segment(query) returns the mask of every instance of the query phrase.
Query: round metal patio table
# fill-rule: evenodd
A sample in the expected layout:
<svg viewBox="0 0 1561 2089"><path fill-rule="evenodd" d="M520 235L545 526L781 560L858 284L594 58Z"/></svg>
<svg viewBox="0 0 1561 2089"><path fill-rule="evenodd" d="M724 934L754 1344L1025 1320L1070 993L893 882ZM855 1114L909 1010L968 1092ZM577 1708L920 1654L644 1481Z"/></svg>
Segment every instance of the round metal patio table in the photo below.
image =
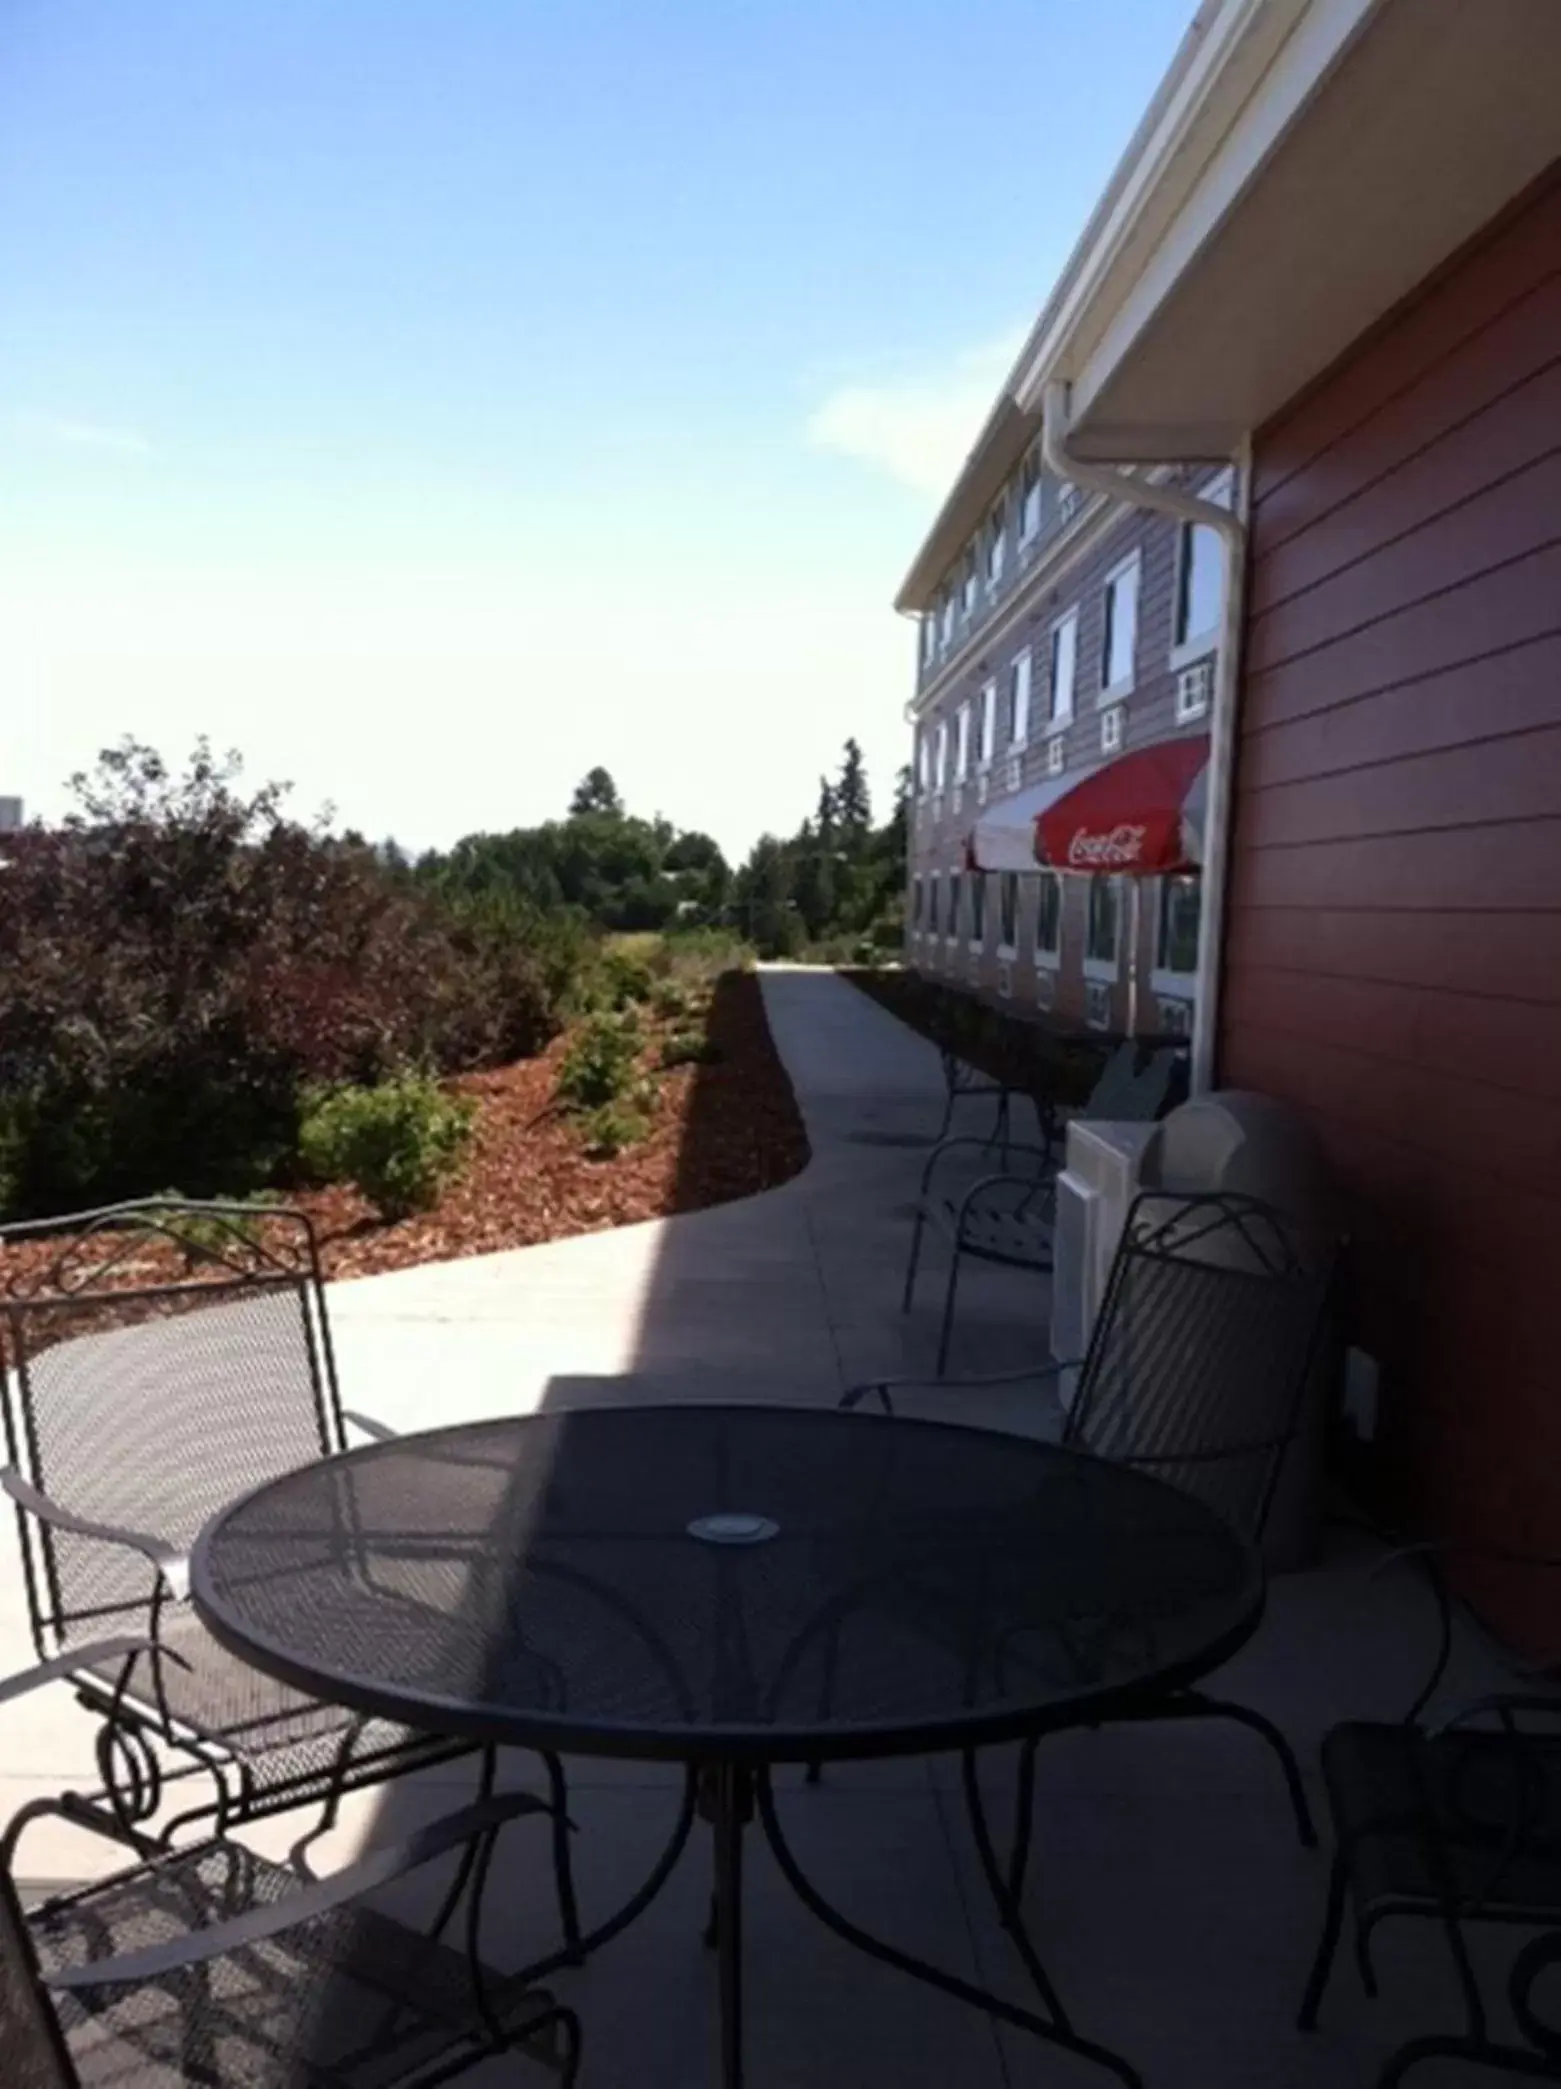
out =
<svg viewBox="0 0 1561 2089"><path fill-rule="evenodd" d="M627 1906L581 1937L566 1884L566 1945L532 1969L538 1976L607 1941L655 1898L701 1814L714 1825L714 1939L719 1950L722 2083L741 2084L741 1888L744 1829L756 1821L797 1897L837 1933L885 1962L1137 2082L1127 2063L1075 2032L1025 1932L985 1817L975 1750L1089 1722L1158 1697L1219 1665L1253 1632L1263 1609L1262 1573L1252 1550L1198 1501L1138 1471L1028 1439L950 1424L814 1408L703 1404L592 1409L481 1422L376 1443L275 1479L218 1514L199 1539L191 1563L192 1600L214 1636L244 1661L316 1697L424 1730L493 1744L686 1764L683 1800L672 1841ZM870 1935L830 1906L801 1868L777 1817L771 1766L958 1750L981 1867L1042 2004L1024 2009Z"/></svg>

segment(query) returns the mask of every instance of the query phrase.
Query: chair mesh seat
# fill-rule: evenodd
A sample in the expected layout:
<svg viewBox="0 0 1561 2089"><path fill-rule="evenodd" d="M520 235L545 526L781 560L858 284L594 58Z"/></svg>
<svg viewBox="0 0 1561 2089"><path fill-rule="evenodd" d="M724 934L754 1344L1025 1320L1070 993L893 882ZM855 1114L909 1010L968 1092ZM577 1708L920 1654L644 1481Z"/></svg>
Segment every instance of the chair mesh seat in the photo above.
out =
<svg viewBox="0 0 1561 2089"><path fill-rule="evenodd" d="M955 1207L949 1206L947 1223L951 1228L958 1222L961 1243L968 1253L1030 1265L1050 1262L1054 1240L1050 1198L1033 1191L1016 1204L1010 1188L1007 1201L978 1195L965 1209L962 1221L958 1221Z"/></svg>
<svg viewBox="0 0 1561 2089"><path fill-rule="evenodd" d="M162 2089L193 2082L229 2089L299 2089L316 2082L380 2089L474 2044L481 2036L466 1959L449 1946L419 1935L391 1917L356 1903L202 1965L130 1987L85 1990L58 1997L59 2015L84 2089ZM37 1912L28 1923L43 1973L168 1943L297 1891L297 1875L232 1843L220 1842L132 1872ZM493 1974L486 1984L490 2005L510 2029L547 2008L550 1997L516 1979Z"/></svg>
<svg viewBox="0 0 1561 2089"><path fill-rule="evenodd" d="M182 1605L162 1612L160 1644L183 1657L187 1668L168 1660L161 1667L164 1700L175 1723L193 1728L243 1762L259 1788L298 1781L326 1784L344 1769L397 1752L418 1763L465 1753L468 1745L420 1733L392 1721L370 1718L311 1698L239 1660L214 1639L191 1608ZM128 1695L151 1713L158 1703L149 1656L136 1656L131 1665ZM115 1660L84 1670L115 1686L125 1665Z"/></svg>
<svg viewBox="0 0 1561 2089"><path fill-rule="evenodd" d="M1399 1905L1438 1903L1437 1867L1428 1827L1433 1824L1453 1890L1461 1902L1477 1902L1494 1918L1550 1920L1561 1912L1561 1741L1525 1733L1518 1743L1498 1731L1463 1729L1433 1737L1407 1724L1349 1722L1334 1727L1323 1740L1323 1767L1340 1845L1349 1848L1351 1884L1358 1914L1365 1919Z"/></svg>

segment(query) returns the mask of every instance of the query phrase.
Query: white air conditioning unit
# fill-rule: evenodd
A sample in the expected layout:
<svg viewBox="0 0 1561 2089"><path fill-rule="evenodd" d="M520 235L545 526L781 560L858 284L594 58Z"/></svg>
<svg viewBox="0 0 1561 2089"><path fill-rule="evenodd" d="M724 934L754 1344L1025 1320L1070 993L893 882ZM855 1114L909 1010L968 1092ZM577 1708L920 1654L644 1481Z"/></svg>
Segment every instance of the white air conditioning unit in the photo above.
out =
<svg viewBox="0 0 1561 2089"><path fill-rule="evenodd" d="M1049 1009L1053 1007L1055 1000L1056 976L1054 970L1048 966L1039 966L1036 971L1035 988L1035 1004L1042 1009Z"/></svg>
<svg viewBox="0 0 1561 2089"><path fill-rule="evenodd" d="M1214 659L1210 657L1198 661L1180 671L1176 683L1175 715L1178 722L1188 722L1205 715L1212 700L1214 676Z"/></svg>
<svg viewBox="0 0 1561 2089"><path fill-rule="evenodd" d="M977 773L975 784L976 801L978 808L987 804L989 785L988 775L985 770Z"/></svg>
<svg viewBox="0 0 1561 2089"><path fill-rule="evenodd" d="M1157 1000L1157 1021L1160 1032L1165 1035L1190 1036L1193 1028L1194 1005L1191 1001L1175 997L1164 997Z"/></svg>
<svg viewBox="0 0 1561 2089"><path fill-rule="evenodd" d="M1013 989L1013 975L1011 962L1005 960L998 963L996 974L996 990L1000 998L1011 998Z"/></svg>
<svg viewBox="0 0 1561 2089"><path fill-rule="evenodd" d="M1049 739L1047 757L1047 772L1050 777L1062 774L1065 766L1066 753L1065 738L1061 732Z"/></svg>
<svg viewBox="0 0 1561 2089"><path fill-rule="evenodd" d="M969 950L966 972L968 981L973 985L979 982L983 956L983 948L978 945Z"/></svg>
<svg viewBox="0 0 1561 2089"><path fill-rule="evenodd" d="M1085 998L1086 1020L1090 1027L1104 1029L1111 1027L1113 991L1111 982L1093 981L1087 983Z"/></svg>
<svg viewBox="0 0 1561 2089"><path fill-rule="evenodd" d="M1023 771L1022 755L1018 752L1012 752L1006 759L1004 767L1004 789L1007 794L1017 793L1021 787Z"/></svg>
<svg viewBox="0 0 1561 2089"><path fill-rule="evenodd" d="M1158 1128L1149 1124L1076 1120L1069 1128L1065 1164L1056 1181L1054 1230L1051 1341L1053 1356L1062 1363L1084 1356L1129 1206L1138 1185L1142 1155ZM1058 1392L1065 1406L1071 1405L1077 1373L1066 1370L1059 1375Z"/></svg>
<svg viewBox="0 0 1561 2089"><path fill-rule="evenodd" d="M1120 750L1124 742L1125 707L1119 703L1102 712L1100 724L1100 745L1102 754L1109 755Z"/></svg>

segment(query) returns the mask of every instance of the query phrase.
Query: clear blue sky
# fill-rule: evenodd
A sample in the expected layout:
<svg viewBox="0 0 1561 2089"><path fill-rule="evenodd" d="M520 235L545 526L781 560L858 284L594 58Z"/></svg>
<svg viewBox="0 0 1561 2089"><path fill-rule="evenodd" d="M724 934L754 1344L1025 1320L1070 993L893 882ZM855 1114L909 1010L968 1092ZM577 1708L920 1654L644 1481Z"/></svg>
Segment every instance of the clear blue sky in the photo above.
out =
<svg viewBox="0 0 1561 2089"><path fill-rule="evenodd" d="M180 753L200 730L352 823L420 846L557 813L582 770L605 761L634 808L709 828L731 849L800 819L847 732L862 738L881 788L904 751L911 640L888 603L967 441L1191 16L1191 0L990 0L982 10L921 0L550 0L9 0L0 23L0 788L54 813L63 776L126 731Z"/></svg>

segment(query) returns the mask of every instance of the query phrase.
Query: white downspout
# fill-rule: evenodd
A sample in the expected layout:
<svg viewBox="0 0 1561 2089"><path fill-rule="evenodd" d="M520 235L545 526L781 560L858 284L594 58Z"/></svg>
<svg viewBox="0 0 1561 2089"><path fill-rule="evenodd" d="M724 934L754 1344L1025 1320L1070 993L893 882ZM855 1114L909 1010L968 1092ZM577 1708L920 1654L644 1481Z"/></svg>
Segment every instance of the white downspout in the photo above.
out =
<svg viewBox="0 0 1561 2089"><path fill-rule="evenodd" d="M1245 456L1235 460L1235 485L1230 509L1168 484L1143 480L1117 468L1073 457L1067 446L1070 431L1068 386L1054 379L1043 388L1042 457L1048 469L1059 478L1128 504L1216 529L1225 550L1224 592L1210 727L1210 759L1202 869L1203 881L1190 1078L1191 1093L1200 1094L1212 1086L1218 1019L1243 606L1248 541Z"/></svg>

